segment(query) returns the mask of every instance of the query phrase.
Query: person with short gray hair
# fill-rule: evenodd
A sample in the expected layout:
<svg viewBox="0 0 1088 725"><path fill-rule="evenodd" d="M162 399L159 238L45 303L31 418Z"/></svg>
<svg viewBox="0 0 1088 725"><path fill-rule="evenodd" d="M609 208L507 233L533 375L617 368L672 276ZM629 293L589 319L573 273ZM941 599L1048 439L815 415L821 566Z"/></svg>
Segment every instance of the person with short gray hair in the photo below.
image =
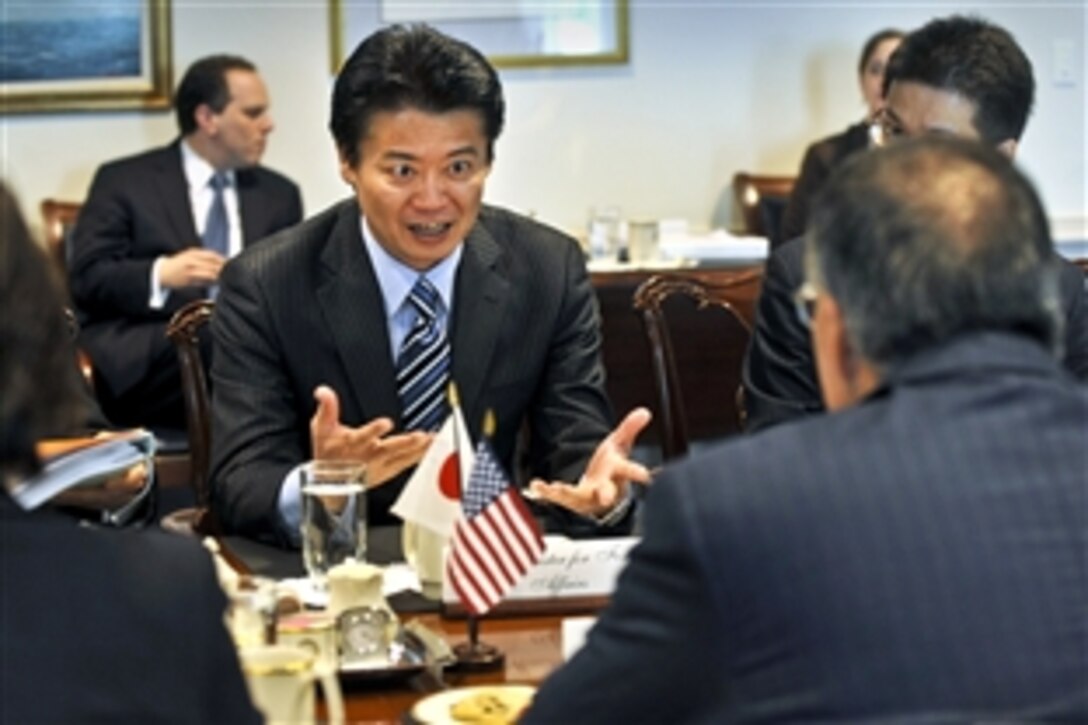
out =
<svg viewBox="0 0 1088 725"><path fill-rule="evenodd" d="M632 551L610 602L577 654L544 683L521 722L1023 722L1088 720L1088 598L1083 557L1088 548L1088 449L1084 447L1088 392L1054 358L1061 328L1052 245L1042 206L1028 181L994 149L961 140L931 137L856 156L832 173L806 238L809 277L797 296L798 316L808 320L827 414L729 441L656 476L645 503L644 538Z"/></svg>
<svg viewBox="0 0 1088 725"><path fill-rule="evenodd" d="M1057 270L1047 222L1035 192L1005 159L973 147L939 138L922 149L892 150L884 163L861 165L826 194L814 218L806 255L806 275L810 289L824 289L841 303L851 334L850 341L859 354L883 370L893 370L919 351L975 329L1016 331L1030 336L1060 355L1064 325L1057 288ZM916 183L919 178L932 178L934 183Z"/></svg>

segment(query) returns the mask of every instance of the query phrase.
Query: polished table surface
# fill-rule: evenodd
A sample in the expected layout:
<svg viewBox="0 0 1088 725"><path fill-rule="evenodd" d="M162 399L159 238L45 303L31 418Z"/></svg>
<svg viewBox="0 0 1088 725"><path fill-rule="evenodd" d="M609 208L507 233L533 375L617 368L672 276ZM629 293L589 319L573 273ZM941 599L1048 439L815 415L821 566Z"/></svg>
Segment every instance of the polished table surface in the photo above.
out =
<svg viewBox="0 0 1088 725"><path fill-rule="evenodd" d="M571 613L491 618L482 619L479 626L480 640L500 649L506 655L502 668L487 672L466 673L450 667L445 670L442 683L437 683L425 672L408 678L368 680L341 677L347 720L352 723L388 723L411 722L407 715L418 700L443 688L502 683L539 684L562 660L561 633L562 620ZM219 541L223 549L251 573L278 578L295 577L303 575L300 552L280 549L237 537L225 537ZM441 616L438 603L423 598L417 593L406 592L391 597L390 602L403 621L418 620L433 631L440 633L451 646L467 640L467 620ZM382 565L401 560L398 527L382 527L368 531L368 559ZM319 717L324 717L323 707L319 705Z"/></svg>

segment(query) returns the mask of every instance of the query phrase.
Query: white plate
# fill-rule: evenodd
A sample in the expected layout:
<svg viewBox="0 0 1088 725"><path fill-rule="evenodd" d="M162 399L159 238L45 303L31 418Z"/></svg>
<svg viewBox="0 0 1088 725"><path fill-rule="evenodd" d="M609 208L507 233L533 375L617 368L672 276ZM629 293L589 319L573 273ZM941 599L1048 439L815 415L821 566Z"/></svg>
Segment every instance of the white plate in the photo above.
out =
<svg viewBox="0 0 1088 725"><path fill-rule="evenodd" d="M505 698L516 699L524 703L511 715L510 722L514 722L522 710L527 707L536 691L536 687L528 685L496 684L452 689L433 694L417 702L410 714L413 721L429 725L445 725L456 722L451 715L451 708L463 699L485 692L501 693Z"/></svg>

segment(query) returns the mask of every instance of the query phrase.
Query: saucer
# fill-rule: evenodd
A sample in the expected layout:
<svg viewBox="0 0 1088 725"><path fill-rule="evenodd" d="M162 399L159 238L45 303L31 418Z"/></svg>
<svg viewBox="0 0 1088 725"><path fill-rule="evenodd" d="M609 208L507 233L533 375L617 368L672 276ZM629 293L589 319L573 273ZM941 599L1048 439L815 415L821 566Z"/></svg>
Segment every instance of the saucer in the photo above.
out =
<svg viewBox="0 0 1088 725"><path fill-rule="evenodd" d="M491 706L499 708L474 713L476 721L485 721L489 723L514 723L531 702L537 688L531 685L497 684L450 689L438 692L424 698L415 704L409 714L412 722L424 725L437 725L467 721L469 717L454 718L453 711L455 707L477 708Z"/></svg>

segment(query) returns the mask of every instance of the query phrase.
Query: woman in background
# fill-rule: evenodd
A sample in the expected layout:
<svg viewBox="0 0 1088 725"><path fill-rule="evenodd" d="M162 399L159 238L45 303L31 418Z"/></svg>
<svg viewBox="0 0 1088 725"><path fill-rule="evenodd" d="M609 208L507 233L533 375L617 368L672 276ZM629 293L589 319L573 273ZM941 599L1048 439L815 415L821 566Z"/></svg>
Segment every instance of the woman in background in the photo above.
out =
<svg viewBox="0 0 1088 725"><path fill-rule="evenodd" d="M779 237L772 241L773 246L804 234L811 202L834 168L852 153L866 148L871 144L870 127L883 105L883 88L884 72L888 60L904 36L904 32L894 29L885 29L871 36L864 45L858 64L858 81L867 110L867 116L841 133L825 138L810 145L806 151L798 178L784 213Z"/></svg>

